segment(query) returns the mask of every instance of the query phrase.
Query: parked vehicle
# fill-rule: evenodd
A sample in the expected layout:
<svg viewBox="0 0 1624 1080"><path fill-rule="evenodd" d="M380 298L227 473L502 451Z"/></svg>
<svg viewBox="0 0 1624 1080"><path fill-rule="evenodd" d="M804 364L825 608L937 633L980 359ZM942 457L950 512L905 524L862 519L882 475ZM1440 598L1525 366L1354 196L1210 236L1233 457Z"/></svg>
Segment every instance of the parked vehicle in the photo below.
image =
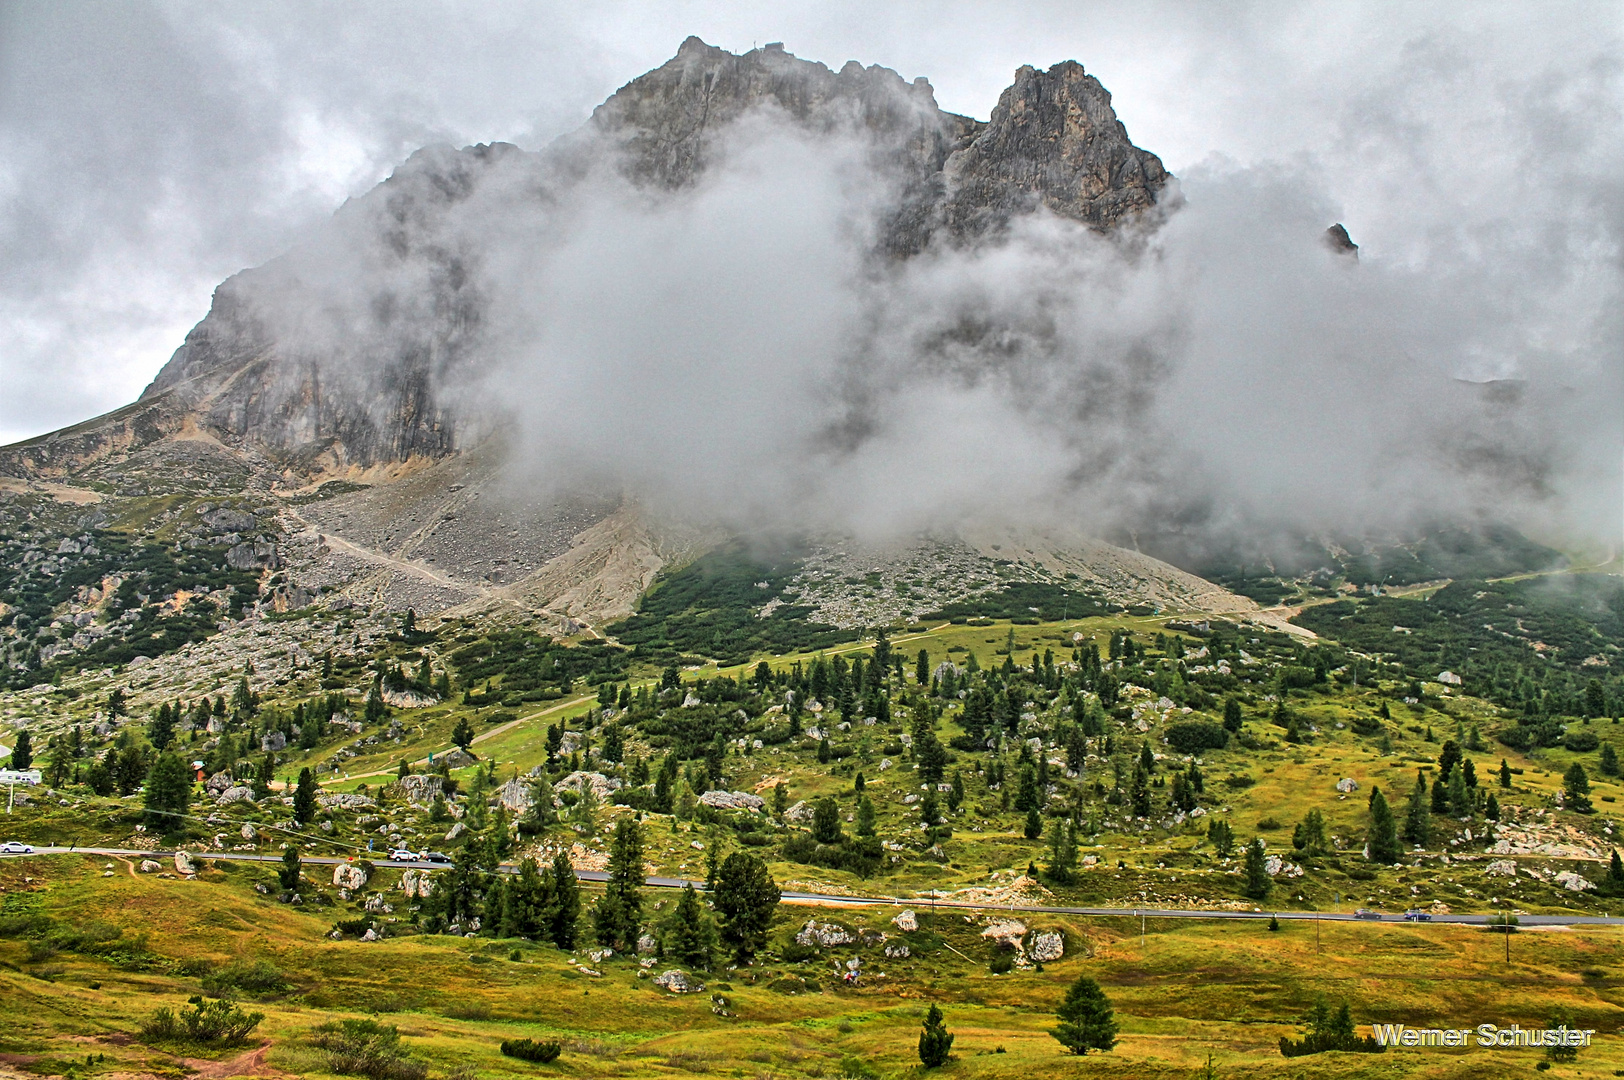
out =
<svg viewBox="0 0 1624 1080"><path fill-rule="evenodd" d="M390 852L388 859L395 861L403 861L410 862L417 861L418 855L409 849L402 848Z"/></svg>
<svg viewBox="0 0 1624 1080"><path fill-rule="evenodd" d="M443 864L450 865L453 861L450 856L443 853L427 851L420 854L417 861L439 864Z"/></svg>
<svg viewBox="0 0 1624 1080"><path fill-rule="evenodd" d="M0 844L0 854L33 854L35 849L31 846L20 842L13 841Z"/></svg>

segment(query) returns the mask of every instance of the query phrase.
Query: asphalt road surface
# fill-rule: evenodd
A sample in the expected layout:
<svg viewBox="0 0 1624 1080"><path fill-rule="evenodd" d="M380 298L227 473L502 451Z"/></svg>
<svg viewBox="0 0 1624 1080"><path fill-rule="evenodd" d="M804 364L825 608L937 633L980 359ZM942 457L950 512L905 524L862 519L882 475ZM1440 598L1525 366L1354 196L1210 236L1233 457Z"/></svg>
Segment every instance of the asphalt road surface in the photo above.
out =
<svg viewBox="0 0 1624 1080"><path fill-rule="evenodd" d="M1217 920L1256 920L1274 917L1282 920L1368 923L1405 921L1402 913L1380 913L1378 918L1346 912L1311 912L1280 910L1232 911L1191 909L1004 905L942 900L925 897L902 898L898 897L837 895L784 890L781 895L785 902L825 906L856 906L889 905L919 910L954 909L985 911L1034 912L1090 916ZM80 854L172 860L174 852L100 847L70 848L37 846L34 856ZM1518 915L1518 926L1595 925L1624 925L1624 917L1571 915ZM194 858L279 863L282 856L256 853L188 851ZM1487 914L1439 914L1427 921L1438 924L1487 924L1494 916ZM372 857L370 861L376 866L399 868L444 869L446 864ZM646 885L661 888L680 888L689 884L703 888L703 882L664 877L649 877ZM302 856L302 862L314 865L334 865L357 860L330 856ZM601 883L609 877L604 871L576 870L578 880ZM502 872L517 872L513 864L502 864ZM31 856L13 855L0 858L27 858Z"/></svg>

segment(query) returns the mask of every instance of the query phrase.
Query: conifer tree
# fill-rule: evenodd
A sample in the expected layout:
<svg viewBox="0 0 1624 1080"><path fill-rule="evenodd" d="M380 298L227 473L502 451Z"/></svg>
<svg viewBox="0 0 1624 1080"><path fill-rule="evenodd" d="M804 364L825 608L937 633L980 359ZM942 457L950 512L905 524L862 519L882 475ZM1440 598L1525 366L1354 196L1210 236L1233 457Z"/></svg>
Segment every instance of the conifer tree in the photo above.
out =
<svg viewBox="0 0 1624 1080"><path fill-rule="evenodd" d="M1139 818L1148 818L1152 811L1149 773L1142 760L1135 764L1130 790L1130 799L1133 816Z"/></svg>
<svg viewBox="0 0 1624 1080"><path fill-rule="evenodd" d="M1367 846L1368 858L1374 862L1390 865L1397 862L1401 852L1394 818L1386 801L1379 788L1373 786L1369 807L1369 825L1367 831Z"/></svg>
<svg viewBox="0 0 1624 1080"><path fill-rule="evenodd" d="M1404 841L1413 846L1425 848L1431 843L1431 827L1430 796L1424 772L1418 770L1416 784L1410 796L1407 808L1404 832Z"/></svg>
<svg viewBox="0 0 1624 1080"><path fill-rule="evenodd" d="M30 768L33 761L32 738L28 728L18 730L10 757L10 768L19 771L24 771Z"/></svg>
<svg viewBox="0 0 1624 1080"><path fill-rule="evenodd" d="M1060 1024L1050 1032L1071 1054L1086 1055L1089 1050L1110 1051L1115 1045L1118 1028L1111 1005L1097 982L1086 975L1078 978L1069 989L1057 1013Z"/></svg>
<svg viewBox="0 0 1624 1080"><path fill-rule="evenodd" d="M718 872L713 902L720 920L722 940L731 948L737 961L746 964L765 944L772 917L782 894L763 861L745 852L734 852L724 860Z"/></svg>
<svg viewBox="0 0 1624 1080"><path fill-rule="evenodd" d="M1593 812L1593 807L1589 797L1590 787L1586 772L1580 762L1574 762L1564 775L1565 804L1567 809L1574 812L1587 814Z"/></svg>
<svg viewBox="0 0 1624 1080"><path fill-rule="evenodd" d="M1504 789L1509 789L1512 785L1512 772L1507 761L1503 758L1500 765L1499 774L1499 779L1500 787Z"/></svg>
<svg viewBox="0 0 1624 1080"><path fill-rule="evenodd" d="M923 1029L919 1037L918 1048L919 1057L925 1068L936 1068L948 1063L954 1036L946 1029L943 1014L937 1005L932 1003L923 1022Z"/></svg>
<svg viewBox="0 0 1624 1080"><path fill-rule="evenodd" d="M1051 833L1048 865L1046 875L1053 884L1070 885L1074 881L1078 855L1075 824L1067 822L1056 823Z"/></svg>
<svg viewBox="0 0 1624 1080"><path fill-rule="evenodd" d="M302 862L297 845L290 845L284 852L277 872L279 884L285 893L294 893L298 891L301 882Z"/></svg>
<svg viewBox="0 0 1624 1080"><path fill-rule="evenodd" d="M815 803L812 830L814 839L820 844L835 844L841 842L842 836L838 804L831 798L825 797Z"/></svg>
<svg viewBox="0 0 1624 1080"><path fill-rule="evenodd" d="M174 737L175 716L166 702L160 706L148 727L148 738L154 749L160 752L167 750Z"/></svg>
<svg viewBox="0 0 1624 1080"><path fill-rule="evenodd" d="M1599 891L1608 896L1624 896L1624 864L1621 860L1617 849L1612 849L1608 871L1601 881Z"/></svg>
<svg viewBox="0 0 1624 1080"><path fill-rule="evenodd" d="M641 887L644 883L643 852L640 826L629 818L621 818L617 823L611 843L605 892L594 911L594 930L599 944L623 953L635 950L641 927L642 911Z"/></svg>
<svg viewBox="0 0 1624 1080"><path fill-rule="evenodd" d="M1246 849L1243 874L1243 893L1254 900L1261 900L1267 897L1272 888L1272 880L1267 872L1264 847L1262 839L1255 839Z"/></svg>
<svg viewBox="0 0 1624 1080"><path fill-rule="evenodd" d="M1459 818L1470 817L1472 806L1471 793L1465 780L1464 771L1458 763L1450 771L1446 786L1450 815Z"/></svg>
<svg viewBox="0 0 1624 1080"><path fill-rule="evenodd" d="M181 827L190 802L192 775L189 766L177 753L169 752L159 756L147 777L144 799L147 827L165 833L172 832Z"/></svg>
<svg viewBox="0 0 1624 1080"><path fill-rule="evenodd" d="M856 832L859 837L871 837L875 836L876 816L872 801L866 794L859 797L856 814Z"/></svg>
<svg viewBox="0 0 1624 1080"><path fill-rule="evenodd" d="M712 919L690 883L680 891L677 903L667 918L662 949L667 957L691 969L708 969L713 961L716 945L716 931Z"/></svg>
<svg viewBox="0 0 1624 1080"><path fill-rule="evenodd" d="M548 926L548 935L556 947L566 950L575 948L577 940L577 923L581 908L579 885L572 865L566 853L560 852L555 855L547 881L548 889L545 915Z"/></svg>
<svg viewBox="0 0 1624 1080"><path fill-rule="evenodd" d="M315 817L316 807L317 785L313 772L308 768L302 768L299 774L294 795L293 816L295 822L301 826L308 824Z"/></svg>

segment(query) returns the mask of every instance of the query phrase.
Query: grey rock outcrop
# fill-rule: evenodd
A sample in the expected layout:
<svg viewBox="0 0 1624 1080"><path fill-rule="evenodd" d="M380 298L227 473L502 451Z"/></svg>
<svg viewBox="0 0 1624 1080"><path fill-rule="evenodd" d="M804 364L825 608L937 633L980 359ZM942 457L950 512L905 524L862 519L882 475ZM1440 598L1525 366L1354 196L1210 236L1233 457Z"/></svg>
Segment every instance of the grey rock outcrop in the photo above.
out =
<svg viewBox="0 0 1624 1080"><path fill-rule="evenodd" d="M425 808L432 804L435 797L441 793L443 788L442 778L436 774L410 774L396 781L402 793L411 804Z"/></svg>
<svg viewBox="0 0 1624 1080"><path fill-rule="evenodd" d="M317 802L320 807L329 809L346 810L365 810L376 809L377 803L371 798L355 793L341 793L318 794Z"/></svg>
<svg viewBox="0 0 1624 1080"><path fill-rule="evenodd" d="M852 943L854 939L851 933L846 928L834 923L819 923L815 920L810 920L795 937L796 943L806 946L828 948Z"/></svg>
<svg viewBox="0 0 1624 1080"><path fill-rule="evenodd" d="M712 790L704 793L699 798L700 802L713 808L758 811L764 808L765 802L761 797L745 792L729 792Z"/></svg>
<svg viewBox="0 0 1624 1080"><path fill-rule="evenodd" d="M1018 70L1014 84L1003 92L989 122L973 141L943 164L948 195L944 215L948 228L958 236L974 236L1002 229L1012 217L1043 207L1057 215L1104 229L1150 209L1170 177L1156 156L1134 146L1112 108L1110 93L1076 61L1065 61L1042 73L1027 65Z"/></svg>
<svg viewBox="0 0 1624 1080"><path fill-rule="evenodd" d="M174 855L173 864L176 872L183 875L195 875L199 869L199 864L192 854L184 850L177 850Z"/></svg>
<svg viewBox="0 0 1624 1080"><path fill-rule="evenodd" d="M552 785L554 792L561 794L565 792L580 793L583 782L589 787L600 803L606 801L623 783L617 778L612 778L598 772L578 771L569 774Z"/></svg>
<svg viewBox="0 0 1624 1080"><path fill-rule="evenodd" d="M364 867L354 864L337 864L334 869L332 884L337 887L354 891L364 888L369 878L368 873Z"/></svg>
<svg viewBox="0 0 1624 1080"><path fill-rule="evenodd" d="M706 988L704 984L693 979L681 970L672 969L655 976L652 981L655 985L674 993L679 994L704 992Z"/></svg>
<svg viewBox="0 0 1624 1080"><path fill-rule="evenodd" d="M403 872L399 885L400 889L408 899L419 899L426 898L431 894L433 887L431 872L413 869L408 869Z"/></svg>

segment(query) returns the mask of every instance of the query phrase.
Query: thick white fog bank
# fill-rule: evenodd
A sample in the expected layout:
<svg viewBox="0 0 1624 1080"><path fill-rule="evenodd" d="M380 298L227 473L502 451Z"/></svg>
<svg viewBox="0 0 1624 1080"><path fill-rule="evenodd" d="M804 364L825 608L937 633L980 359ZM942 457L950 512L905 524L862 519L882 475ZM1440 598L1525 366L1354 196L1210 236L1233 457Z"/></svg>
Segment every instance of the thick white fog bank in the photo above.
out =
<svg viewBox="0 0 1624 1080"><path fill-rule="evenodd" d="M856 144L811 139L763 118L745 127L695 188L673 194L633 190L607 169L525 223L506 221L499 255L483 264L491 307L484 393L519 424L529 483L617 482L656 506L745 528L839 528L875 536L995 519L1076 526L1097 533L1181 524L1196 531L1299 530L1363 534L1461 516L1567 526L1577 536L1606 537L1617 530L1621 418L1618 258L1604 243L1555 258L1594 207L1534 205L1550 219L1498 247L1335 254L1322 240L1340 210L1311 167L1207 165L1185 176L1162 221L1111 239L1049 216L1023 220L1002 243L967 250L943 246L901 263L873 256L876 215L892 193Z"/></svg>

